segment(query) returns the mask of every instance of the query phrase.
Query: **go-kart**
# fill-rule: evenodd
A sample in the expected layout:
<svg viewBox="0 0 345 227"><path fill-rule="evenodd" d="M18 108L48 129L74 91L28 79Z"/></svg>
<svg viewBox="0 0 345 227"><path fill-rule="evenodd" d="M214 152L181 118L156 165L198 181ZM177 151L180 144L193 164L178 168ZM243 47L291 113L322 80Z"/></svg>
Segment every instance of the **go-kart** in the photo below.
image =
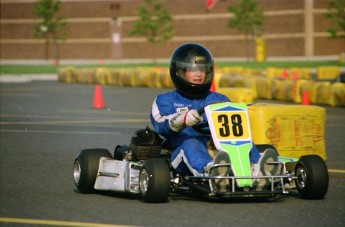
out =
<svg viewBox="0 0 345 227"><path fill-rule="evenodd" d="M270 198L279 195L286 195L293 191L298 192L301 198L308 199L323 199L327 192L329 180L327 167L322 158L316 155L306 155L299 158L293 158L280 156L274 146L267 144L256 145L261 155L259 165L259 174L253 174L253 166L250 162L249 153L253 146L247 105L228 102L209 104L198 112L208 121L204 121L192 127L199 133L210 133L216 151L224 151L229 155L230 163L215 164L210 168L230 168L230 173L225 175L179 176L170 164L170 155L171 151L166 141L160 139L159 135L149 128L137 131L137 136L132 138L130 146L117 146L113 155L106 149L84 149L75 158L73 170L74 182L78 190L83 193L91 193L96 190L122 192L140 195L143 200L150 203L168 201L169 194L173 192L177 193L181 192L196 196L211 198L266 197ZM227 182L224 187L217 186L217 181ZM140 146L140 140L144 141Z"/></svg>

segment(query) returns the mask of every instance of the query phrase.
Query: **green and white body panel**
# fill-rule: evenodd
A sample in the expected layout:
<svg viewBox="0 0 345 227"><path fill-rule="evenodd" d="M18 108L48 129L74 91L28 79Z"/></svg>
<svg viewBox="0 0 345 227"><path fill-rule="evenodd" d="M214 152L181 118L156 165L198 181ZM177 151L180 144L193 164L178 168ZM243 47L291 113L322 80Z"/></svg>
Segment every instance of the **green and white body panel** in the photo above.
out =
<svg viewBox="0 0 345 227"><path fill-rule="evenodd" d="M214 144L218 151L223 151L227 152L230 158L232 171L235 177L246 177L251 176L251 165L249 157L249 154L253 146L247 105L228 102L213 104L205 107L205 111L209 125ZM235 180L239 187L243 187L247 186L252 187L252 179L239 178Z"/></svg>

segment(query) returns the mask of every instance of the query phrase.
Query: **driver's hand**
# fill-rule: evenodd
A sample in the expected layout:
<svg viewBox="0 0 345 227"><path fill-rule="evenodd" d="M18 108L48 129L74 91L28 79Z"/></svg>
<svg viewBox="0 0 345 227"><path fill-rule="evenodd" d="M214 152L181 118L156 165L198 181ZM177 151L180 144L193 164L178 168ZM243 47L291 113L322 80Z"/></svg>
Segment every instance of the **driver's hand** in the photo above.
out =
<svg viewBox="0 0 345 227"><path fill-rule="evenodd" d="M184 124L189 126L193 126L197 124L199 122L203 120L202 116L199 115L197 111L198 110L192 109L188 111L185 116L184 120Z"/></svg>

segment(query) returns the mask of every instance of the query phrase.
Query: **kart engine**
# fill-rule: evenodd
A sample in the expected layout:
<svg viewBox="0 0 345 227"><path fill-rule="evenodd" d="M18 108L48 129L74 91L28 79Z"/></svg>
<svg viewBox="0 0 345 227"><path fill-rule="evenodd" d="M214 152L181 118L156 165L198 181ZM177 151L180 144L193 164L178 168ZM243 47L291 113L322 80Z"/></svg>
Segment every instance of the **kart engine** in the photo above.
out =
<svg viewBox="0 0 345 227"><path fill-rule="evenodd" d="M147 128L136 131L134 136L131 139L131 141L129 146L130 152L131 150L133 160L145 160L151 158L157 158L160 156L161 152L161 146L163 141L159 134L149 128L149 126L145 126Z"/></svg>

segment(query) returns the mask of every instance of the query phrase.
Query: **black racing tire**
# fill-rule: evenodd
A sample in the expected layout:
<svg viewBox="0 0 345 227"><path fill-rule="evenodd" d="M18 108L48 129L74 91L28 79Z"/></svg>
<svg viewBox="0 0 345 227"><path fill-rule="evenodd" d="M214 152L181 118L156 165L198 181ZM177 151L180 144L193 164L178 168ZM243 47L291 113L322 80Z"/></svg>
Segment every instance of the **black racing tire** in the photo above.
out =
<svg viewBox="0 0 345 227"><path fill-rule="evenodd" d="M152 203L162 203L167 202L170 190L170 172L169 167L164 159L153 158L155 159L149 159L145 161L140 171L139 178L139 186L141 197L145 202Z"/></svg>
<svg viewBox="0 0 345 227"><path fill-rule="evenodd" d="M83 193L91 193L95 191L94 186L98 170L100 157L112 158L110 152L106 149L85 149L80 152L77 156L74 162L73 171L73 175L74 183L78 190Z"/></svg>
<svg viewBox="0 0 345 227"><path fill-rule="evenodd" d="M307 155L301 157L297 163L295 169L295 175L297 176L296 185L298 191L302 198L307 199L322 199L326 194L328 189L329 181L329 177L327 167L325 163L321 157L317 155Z"/></svg>

